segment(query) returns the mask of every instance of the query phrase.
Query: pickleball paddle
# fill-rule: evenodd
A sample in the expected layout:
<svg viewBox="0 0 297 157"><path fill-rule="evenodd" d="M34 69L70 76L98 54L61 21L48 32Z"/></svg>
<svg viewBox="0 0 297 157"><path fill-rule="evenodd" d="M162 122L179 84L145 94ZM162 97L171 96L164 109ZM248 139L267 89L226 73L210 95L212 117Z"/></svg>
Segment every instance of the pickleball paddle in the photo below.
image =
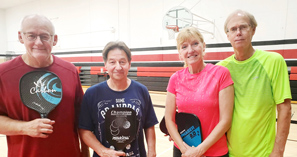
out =
<svg viewBox="0 0 297 157"><path fill-rule="evenodd" d="M186 143L190 146L195 146L195 147L202 143L202 137L201 124L199 119L195 114L185 113L182 112L178 113L176 111L175 121L178 128L178 131L181 136L181 137L185 143ZM165 117L162 118L164 119L162 119L159 127L162 132L168 135L169 134L167 129L166 126Z"/></svg>
<svg viewBox="0 0 297 157"><path fill-rule="evenodd" d="M128 145L135 139L137 133L137 129L138 129L136 113L133 109L129 108L112 108L107 111L105 120L105 124L106 138L109 144L115 148L115 150L124 151L125 149L129 149L132 148Z"/></svg>
<svg viewBox="0 0 297 157"><path fill-rule="evenodd" d="M46 118L49 113L61 102L62 98L62 86L61 81L57 75L51 72L47 71L32 71L23 75L21 79L20 80L20 84L19 84L21 100L25 106L38 112L41 116L41 118Z"/></svg>

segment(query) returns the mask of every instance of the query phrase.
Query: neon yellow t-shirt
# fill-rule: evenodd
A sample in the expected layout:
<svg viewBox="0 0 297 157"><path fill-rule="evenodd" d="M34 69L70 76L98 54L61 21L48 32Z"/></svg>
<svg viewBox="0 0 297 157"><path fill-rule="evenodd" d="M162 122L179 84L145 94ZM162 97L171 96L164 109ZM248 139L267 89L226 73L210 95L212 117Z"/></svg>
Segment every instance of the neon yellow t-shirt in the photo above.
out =
<svg viewBox="0 0 297 157"><path fill-rule="evenodd" d="M237 61L233 55L217 64L227 67L229 70L234 83L235 95L233 118L231 127L227 134L229 152L230 157L268 157L273 148L275 139L276 105L284 102L285 99L291 99L291 96L287 66L283 58L280 54L272 52L268 52L260 50L256 50L252 57L244 61Z"/></svg>

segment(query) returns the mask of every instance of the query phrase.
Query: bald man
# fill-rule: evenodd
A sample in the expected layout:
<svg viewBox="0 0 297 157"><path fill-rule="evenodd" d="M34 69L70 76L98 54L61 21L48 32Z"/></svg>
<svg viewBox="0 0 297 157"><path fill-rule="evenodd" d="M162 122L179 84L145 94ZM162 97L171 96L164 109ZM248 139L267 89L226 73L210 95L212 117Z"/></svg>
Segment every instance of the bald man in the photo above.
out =
<svg viewBox="0 0 297 157"><path fill-rule="evenodd" d="M88 149L83 143L80 149L77 127L78 123L78 116L83 95L82 89L78 73L74 65L58 58L51 54L53 46L57 45L58 37L55 33L55 29L51 21L44 16L38 15L29 15L24 17L21 23L21 28L18 34L19 41L25 46L26 53L4 63L0 64L0 134L4 134L7 136L8 152L8 157L22 157L26 156L33 157L51 157L55 156L74 157L88 156ZM19 82L22 76L26 73L37 70L48 71L56 74L61 80L62 84L63 94L61 102L53 111L48 114L48 118L40 118L39 113L26 107L22 102L19 92Z"/></svg>

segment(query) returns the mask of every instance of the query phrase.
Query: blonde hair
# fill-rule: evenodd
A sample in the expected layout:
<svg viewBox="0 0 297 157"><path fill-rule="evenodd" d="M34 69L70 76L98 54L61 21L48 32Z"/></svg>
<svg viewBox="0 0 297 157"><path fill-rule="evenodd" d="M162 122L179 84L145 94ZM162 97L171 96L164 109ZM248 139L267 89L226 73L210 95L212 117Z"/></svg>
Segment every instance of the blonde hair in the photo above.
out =
<svg viewBox="0 0 297 157"><path fill-rule="evenodd" d="M179 33L176 39L177 45L177 49L180 54L180 49L182 44L187 41L191 39L192 38L198 39L201 43L204 43L204 39L202 35L198 30L197 28L193 27L187 27L183 29L182 29ZM187 67L188 66L186 62L184 63L184 67Z"/></svg>
<svg viewBox="0 0 297 157"><path fill-rule="evenodd" d="M239 10L236 10L229 15L224 24L224 30L226 34L228 31L228 30L227 26L229 22L233 16L234 15L240 13L247 17L248 17L250 26L253 28L256 28L257 26L257 22L254 16L251 14L249 12L238 9Z"/></svg>

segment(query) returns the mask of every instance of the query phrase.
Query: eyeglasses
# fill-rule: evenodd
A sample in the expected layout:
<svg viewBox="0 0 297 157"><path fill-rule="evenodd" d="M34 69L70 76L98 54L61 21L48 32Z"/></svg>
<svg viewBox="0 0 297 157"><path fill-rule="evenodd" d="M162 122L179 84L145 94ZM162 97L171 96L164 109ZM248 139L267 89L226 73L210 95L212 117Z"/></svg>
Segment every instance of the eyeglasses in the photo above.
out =
<svg viewBox="0 0 297 157"><path fill-rule="evenodd" d="M232 27L226 32L229 33L233 34L237 32L239 28L240 33L241 32L245 32L249 30L250 26L249 24L245 24L241 25L237 27Z"/></svg>
<svg viewBox="0 0 297 157"><path fill-rule="evenodd" d="M42 42L43 41L49 41L53 35L48 34L44 34L36 35L38 34L28 33L22 33L25 35L26 39L28 39L30 41L35 41L39 35L39 37Z"/></svg>

